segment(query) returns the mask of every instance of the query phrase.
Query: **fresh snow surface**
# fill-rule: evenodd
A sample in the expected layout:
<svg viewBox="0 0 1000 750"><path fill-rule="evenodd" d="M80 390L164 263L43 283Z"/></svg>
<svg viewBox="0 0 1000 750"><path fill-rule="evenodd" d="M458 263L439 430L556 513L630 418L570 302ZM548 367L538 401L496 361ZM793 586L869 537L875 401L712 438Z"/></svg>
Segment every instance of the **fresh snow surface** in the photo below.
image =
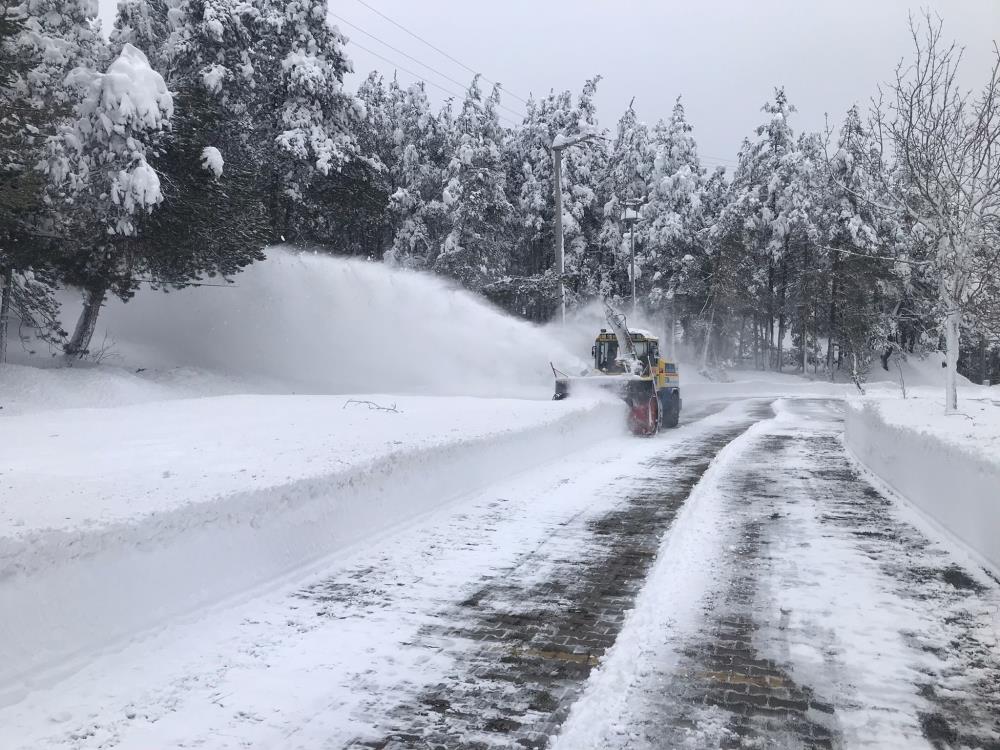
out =
<svg viewBox="0 0 1000 750"><path fill-rule="evenodd" d="M376 722L399 702L446 678L462 654L458 642L442 648L417 647L421 630L434 622L437 609L462 600L484 577L501 578L553 548L556 559L576 552L562 547L590 537L589 523L618 507L647 460L663 452L682 449L686 442L745 417L743 405L739 405L649 441L611 434L597 446L570 451L573 433L561 437L565 450L545 464L525 472L504 461L508 452L492 450L503 476L488 486L345 550L272 589L255 590L252 600L197 613L102 653L87 652L78 672L54 684L35 679L21 700L0 708L0 748L35 750L44 747L132 750L194 746L217 748L263 747L309 750L350 746L352 739L380 730ZM412 411L400 415L372 412L372 419L400 420ZM165 570L162 577L174 581L177 570ZM399 407L412 409L413 403L400 398Z"/></svg>
<svg viewBox="0 0 1000 750"><path fill-rule="evenodd" d="M852 404L874 409L886 425L919 433L924 439L943 442L979 458L1000 464L1000 392L995 399L979 397L980 393L964 395L959 401L959 414L945 415L943 393L921 389L907 399L879 397L851 400Z"/></svg>
<svg viewBox="0 0 1000 750"><path fill-rule="evenodd" d="M944 415L942 393L920 389L909 398L870 398L849 400L845 434L846 443L860 462L886 484L908 500L931 521L962 543L1000 576L1000 401L960 394L958 414Z"/></svg>
<svg viewBox="0 0 1000 750"><path fill-rule="evenodd" d="M237 492L261 490L388 460L395 453L436 448L557 422L569 413L591 406L591 402L574 400L565 403L509 399L447 398L361 394L336 396L242 395L148 403L117 408L51 411L0 420L0 440L4 445L5 469L0 480L6 497L0 511L0 528L17 538L43 529L64 531L92 529L194 505Z"/></svg>
<svg viewBox="0 0 1000 750"><path fill-rule="evenodd" d="M76 658L184 612L210 605L276 578L506 476L602 440L625 429L620 403L575 398L571 402L371 395L354 396L234 396L147 403L115 408L45 411L0 419L0 438L6 446L2 481L4 502L0 508L0 610L19 614L0 623L0 702L23 693L49 670L58 670Z"/></svg>
<svg viewBox="0 0 1000 750"><path fill-rule="evenodd" d="M992 665L971 666L951 639L972 634L988 649L1000 627L1000 590L971 568L985 600L985 611L978 611L950 584L918 577L963 555L938 534L927 539L912 531L906 509L871 499L865 481L846 475L839 490L816 480L826 472L840 475L847 459L824 463L840 454L841 414L836 399L776 401L776 417L757 423L718 454L678 514L659 551L657 560L613 648L605 655L552 745L555 750L607 750L611 748L718 747L737 738L728 721L733 717L697 693L718 678L737 697L743 686L700 660L705 643L739 649L714 629L716 619L752 618L750 645L758 664L771 662L787 672L786 684L807 685L816 700L834 705L839 747L932 748L920 725L935 707L918 688L925 683L974 712L986 707L975 690L980 678L988 692ZM853 513L858 520L872 512L873 527L838 526ZM791 720L779 726L789 733L781 747L801 746ZM940 590L955 603L937 610ZM887 540L862 537L859 533L884 532ZM810 707L814 721L827 717Z"/></svg>
<svg viewBox="0 0 1000 750"><path fill-rule="evenodd" d="M0 472L0 611L19 611L19 618L0 622L0 699L9 699L87 654L175 616L240 594L506 476L615 435L625 429L622 403L605 395L553 403L549 359L574 359L549 331L510 318L439 279L370 263L270 248L268 258L222 286L200 286L167 293L143 289L129 304L109 300L93 339L104 360L66 367L37 342L35 354L12 348L13 365L0 369L0 438L8 448Z"/></svg>

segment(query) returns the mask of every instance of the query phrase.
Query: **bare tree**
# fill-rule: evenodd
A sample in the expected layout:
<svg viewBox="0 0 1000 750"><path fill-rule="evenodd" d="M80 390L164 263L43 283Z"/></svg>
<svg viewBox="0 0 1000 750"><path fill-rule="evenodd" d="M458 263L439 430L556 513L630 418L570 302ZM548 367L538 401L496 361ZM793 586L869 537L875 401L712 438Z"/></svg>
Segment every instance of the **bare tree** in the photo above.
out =
<svg viewBox="0 0 1000 750"><path fill-rule="evenodd" d="M921 22L909 21L916 57L909 65L901 63L886 93L873 107L872 128L879 142L892 150L896 169L882 172L884 182L879 199L883 207L906 216L923 237L938 284L939 312L946 342L946 414L957 411L957 365L963 315L981 303L999 266L1000 254L994 244L1000 219L1000 52L994 44L995 58L988 81L978 95L961 89L957 77L963 51L955 45L942 42L942 22L925 12Z"/></svg>

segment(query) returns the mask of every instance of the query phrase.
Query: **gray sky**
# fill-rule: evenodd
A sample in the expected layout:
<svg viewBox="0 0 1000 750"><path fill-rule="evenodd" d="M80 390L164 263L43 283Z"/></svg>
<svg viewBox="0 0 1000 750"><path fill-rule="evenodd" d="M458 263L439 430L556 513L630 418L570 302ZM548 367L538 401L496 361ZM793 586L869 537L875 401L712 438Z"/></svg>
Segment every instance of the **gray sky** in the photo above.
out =
<svg viewBox="0 0 1000 750"><path fill-rule="evenodd" d="M569 88L577 93L586 77L602 73L598 101L601 123L611 129L633 96L640 117L650 123L669 114L676 97L681 94L707 164L731 164L742 140L761 120L760 108L777 85L783 85L799 113L791 123L797 129L822 129L825 112L837 123L852 102L866 103L879 82L889 79L899 58L910 53L907 10L928 7L945 19L945 36L966 47L962 76L968 86L977 86L987 75L1000 25L999 0L828 0L824 3L802 0L524 0L365 0L365 2L472 68L522 96ZM358 0L330 0L331 12L458 81L466 82L472 74L371 11ZM463 89L335 18L341 30L359 44L459 94ZM356 71L351 86L375 67L390 76L395 67L350 43L348 49ZM111 22L115 0L100 0L106 25ZM440 101L449 96L438 88L427 87L433 100ZM503 102L513 110L523 111L521 102L509 97ZM400 71L400 80L408 83L414 77Z"/></svg>

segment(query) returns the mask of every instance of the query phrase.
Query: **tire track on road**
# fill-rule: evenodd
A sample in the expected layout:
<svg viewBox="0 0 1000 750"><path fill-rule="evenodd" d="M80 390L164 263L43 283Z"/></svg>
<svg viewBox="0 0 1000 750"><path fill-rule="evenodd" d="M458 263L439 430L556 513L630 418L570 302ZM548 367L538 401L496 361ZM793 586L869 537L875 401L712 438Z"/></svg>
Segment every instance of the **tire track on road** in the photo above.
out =
<svg viewBox="0 0 1000 750"><path fill-rule="evenodd" d="M383 723L384 733L377 739L359 738L353 747L376 748L431 747L435 748L544 747L567 715L592 670L614 642L677 513L717 453L756 422L773 414L768 403L757 403L741 421L690 439L648 462L647 471L616 509L596 519L560 527L544 546L473 590L463 602L438 614L435 623L424 628L415 647L449 650L458 654L453 673L444 682L397 707Z"/></svg>

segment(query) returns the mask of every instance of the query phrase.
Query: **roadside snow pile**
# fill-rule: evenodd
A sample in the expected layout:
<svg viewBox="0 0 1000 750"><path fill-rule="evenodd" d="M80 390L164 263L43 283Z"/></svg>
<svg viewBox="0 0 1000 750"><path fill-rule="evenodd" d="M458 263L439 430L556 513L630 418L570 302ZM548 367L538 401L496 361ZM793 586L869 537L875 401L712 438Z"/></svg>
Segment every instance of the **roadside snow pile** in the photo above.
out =
<svg viewBox="0 0 1000 750"><path fill-rule="evenodd" d="M389 412L366 403L346 403L347 397L299 396L236 396L142 404L112 409L54 411L0 419L0 441L5 445L4 500L0 512L0 611L10 615L0 618L0 703L15 698L89 653L181 614L219 603L365 540L474 490L608 437L622 417L619 403L580 399L565 402L462 398L367 396L355 398L398 410Z"/></svg>
<svg viewBox="0 0 1000 750"><path fill-rule="evenodd" d="M95 343L108 338L112 363L151 369L188 368L283 385L286 391L317 393L395 393L549 398L552 391L551 360L572 364L580 359L540 328L497 311L477 297L432 276L373 263L272 247L265 258L236 276L232 285L190 287L168 293L143 288L128 304L109 299L98 322ZM77 295L67 295L64 326L71 326L80 307Z"/></svg>
<svg viewBox="0 0 1000 750"><path fill-rule="evenodd" d="M1000 406L987 399L961 398L962 414L944 416L941 396L921 395L906 399L855 399L848 402L845 432L847 446L861 463L911 503L937 526L961 543L985 564L1000 572Z"/></svg>

